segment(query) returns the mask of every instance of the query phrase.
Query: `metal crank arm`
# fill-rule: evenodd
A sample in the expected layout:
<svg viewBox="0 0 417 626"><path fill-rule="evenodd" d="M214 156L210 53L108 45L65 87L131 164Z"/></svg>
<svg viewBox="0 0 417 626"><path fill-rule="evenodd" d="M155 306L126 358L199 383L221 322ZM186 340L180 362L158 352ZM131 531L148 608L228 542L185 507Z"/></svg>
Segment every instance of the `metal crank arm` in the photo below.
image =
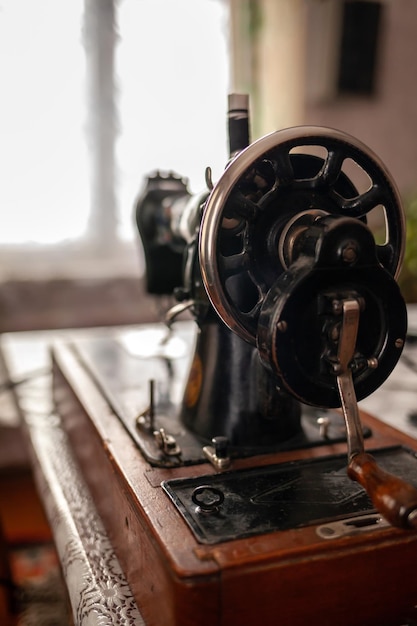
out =
<svg viewBox="0 0 417 626"><path fill-rule="evenodd" d="M371 455L365 452L362 429L350 365L354 355L360 314L360 304L355 298L343 300L343 317L338 349L338 361L335 368L338 389L347 432L348 458L348 474L351 479L359 483L365 489L379 513L394 526L417 530L417 491L412 485L381 469Z"/></svg>

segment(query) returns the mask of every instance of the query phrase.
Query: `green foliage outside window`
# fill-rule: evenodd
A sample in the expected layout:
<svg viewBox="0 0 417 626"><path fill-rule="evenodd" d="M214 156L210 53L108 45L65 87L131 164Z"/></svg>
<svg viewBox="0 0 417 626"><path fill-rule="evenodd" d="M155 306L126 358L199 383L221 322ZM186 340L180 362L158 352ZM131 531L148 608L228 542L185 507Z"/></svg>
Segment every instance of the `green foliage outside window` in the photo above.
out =
<svg viewBox="0 0 417 626"><path fill-rule="evenodd" d="M404 261L399 280L399 282L403 295L407 302L417 302L417 197L415 197L405 203L406 213L406 245Z"/></svg>

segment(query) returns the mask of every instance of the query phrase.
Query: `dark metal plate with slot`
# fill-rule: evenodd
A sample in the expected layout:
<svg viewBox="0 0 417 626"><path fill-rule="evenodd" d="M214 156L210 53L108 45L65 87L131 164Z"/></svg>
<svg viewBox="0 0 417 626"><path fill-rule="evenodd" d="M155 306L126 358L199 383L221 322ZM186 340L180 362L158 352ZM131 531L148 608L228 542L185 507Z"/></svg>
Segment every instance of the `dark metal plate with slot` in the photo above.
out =
<svg viewBox="0 0 417 626"><path fill-rule="evenodd" d="M328 521L349 520L346 533L352 534L360 530L364 516L375 515L372 504L364 490L356 483L349 480L346 474L346 455L299 461L260 468L228 472L220 474L193 478L168 480L162 484L163 488L179 510L200 543L214 544L229 540L316 524L329 526ZM400 446L372 452L382 468L403 478L417 486L417 459L414 452ZM372 524L375 529L384 525L376 522ZM340 533L332 533L333 538Z"/></svg>

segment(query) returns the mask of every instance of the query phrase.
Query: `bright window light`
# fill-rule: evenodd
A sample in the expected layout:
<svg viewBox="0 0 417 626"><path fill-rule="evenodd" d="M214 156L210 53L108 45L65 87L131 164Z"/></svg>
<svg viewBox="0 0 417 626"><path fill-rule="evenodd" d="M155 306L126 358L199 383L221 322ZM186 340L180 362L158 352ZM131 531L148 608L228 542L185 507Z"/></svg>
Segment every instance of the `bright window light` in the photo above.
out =
<svg viewBox="0 0 417 626"><path fill-rule="evenodd" d="M88 237L90 206L90 151L94 149L87 135L86 59L83 38L84 0L0 0L0 73L2 84L0 127L0 195L1 211L0 244L55 244ZM134 200L147 173L156 169L174 170L190 179L192 191L204 189L204 168L209 165L219 174L226 163L226 111L229 80L227 3L220 0L117 0L116 5L116 97L119 131L116 146L116 206L119 231L114 235L126 239L135 236L132 221Z"/></svg>
<svg viewBox="0 0 417 626"><path fill-rule="evenodd" d="M81 39L82 0L73 0L69 2L17 0L3 0L0 4L0 73L2 85L0 124L0 168L1 176L0 195L1 211L0 242L12 243L31 241L47 243L81 235L85 227L88 210L88 178L87 157L83 127L85 113L83 81L84 73L84 56Z"/></svg>
<svg viewBox="0 0 417 626"><path fill-rule="evenodd" d="M227 4L217 0L125 0L120 4L118 21L121 40L117 52L117 77L120 87L119 113L121 122L121 131L118 146L118 162L120 170L119 200L122 218L122 230L125 235L130 232L132 205L145 173L155 169L172 170L190 179L191 191L196 192L203 190L205 167L210 166L219 173L226 163L227 154L226 121L229 72L227 26Z"/></svg>

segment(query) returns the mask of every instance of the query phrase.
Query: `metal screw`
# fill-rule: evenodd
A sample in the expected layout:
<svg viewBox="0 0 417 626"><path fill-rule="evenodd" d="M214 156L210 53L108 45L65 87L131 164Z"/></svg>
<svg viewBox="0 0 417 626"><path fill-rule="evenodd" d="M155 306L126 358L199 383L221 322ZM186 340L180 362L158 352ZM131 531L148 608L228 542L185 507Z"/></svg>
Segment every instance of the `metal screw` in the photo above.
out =
<svg viewBox="0 0 417 626"><path fill-rule="evenodd" d="M404 340L400 338L397 338L395 342L395 347L399 349L403 348L404 344Z"/></svg>
<svg viewBox="0 0 417 626"><path fill-rule="evenodd" d="M216 436L212 438L213 446L203 446L203 452L206 457L212 464L217 470L221 471L229 467L231 463L231 459L229 455L229 441L227 437L223 436Z"/></svg>
<svg viewBox="0 0 417 626"><path fill-rule="evenodd" d="M330 419L327 417L320 417L316 420L320 428L319 429L320 436L325 439L328 439L328 433L330 425Z"/></svg>
<svg viewBox="0 0 417 626"><path fill-rule="evenodd" d="M343 247L342 252L342 258L344 262L350 264L354 263L357 259L358 255L358 247L356 243L356 242L351 241L353 242L349 242Z"/></svg>
<svg viewBox="0 0 417 626"><path fill-rule="evenodd" d="M166 433L164 429L161 428L153 433L155 440L158 446L165 455L170 456L178 456L181 454L181 450L173 436Z"/></svg>
<svg viewBox="0 0 417 626"><path fill-rule="evenodd" d="M329 338L332 340L330 341L336 342L339 340L340 334L340 326L338 325L332 325L332 326L329 333Z"/></svg>
<svg viewBox="0 0 417 626"><path fill-rule="evenodd" d="M332 363L332 366L333 372L335 375L339 375L342 369L341 364L338 362L334 362L336 363Z"/></svg>
<svg viewBox="0 0 417 626"><path fill-rule="evenodd" d="M228 449L229 441L227 437L223 436L217 436L212 439L212 441L217 459L224 459L228 457Z"/></svg>
<svg viewBox="0 0 417 626"><path fill-rule="evenodd" d="M334 314L338 315L342 313L343 309L343 305L341 301L336 299L332 301L332 309Z"/></svg>
<svg viewBox="0 0 417 626"><path fill-rule="evenodd" d="M287 331L288 327L288 325L286 321L284 320L282 320L278 322L277 327L278 331L283 333Z"/></svg>

